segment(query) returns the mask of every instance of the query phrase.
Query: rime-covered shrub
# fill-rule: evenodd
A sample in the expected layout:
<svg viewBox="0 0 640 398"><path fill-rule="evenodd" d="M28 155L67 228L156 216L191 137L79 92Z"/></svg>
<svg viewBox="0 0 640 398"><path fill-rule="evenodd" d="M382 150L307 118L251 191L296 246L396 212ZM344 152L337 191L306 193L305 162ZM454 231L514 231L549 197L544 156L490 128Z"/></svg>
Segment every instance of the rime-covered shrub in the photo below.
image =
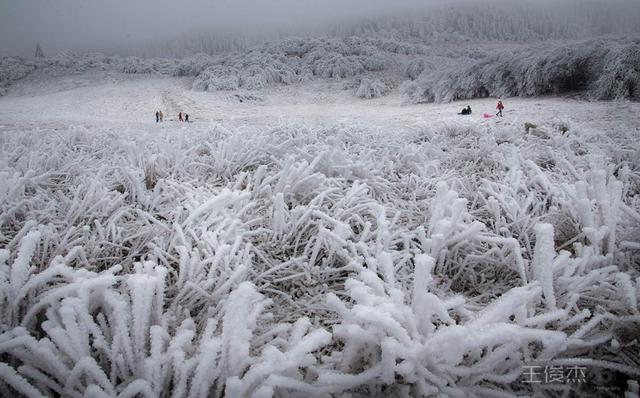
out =
<svg viewBox="0 0 640 398"><path fill-rule="evenodd" d="M375 56L364 56L361 61L363 66L365 70L370 71L381 71L385 69L385 63L383 59L379 57Z"/></svg>
<svg viewBox="0 0 640 398"><path fill-rule="evenodd" d="M195 90L206 91L231 90L237 90L240 86L240 79L238 70L234 68L216 65L206 69L195 78L192 88Z"/></svg>
<svg viewBox="0 0 640 398"><path fill-rule="evenodd" d="M380 56L380 50L375 47L371 42L361 38L354 37L350 37L341 41L334 39L324 39L317 41L312 41L306 53L302 55L303 64L311 70L314 75L325 78L338 77L342 78L356 76L365 71L380 71L385 69L387 61Z"/></svg>
<svg viewBox="0 0 640 398"><path fill-rule="evenodd" d="M125 73L134 74L150 74L155 72L154 65L152 62L136 57L128 57L121 59L121 71Z"/></svg>
<svg viewBox="0 0 640 398"><path fill-rule="evenodd" d="M195 56L182 58L176 61L176 63L173 67L168 74L175 76L197 76L214 63L213 58L205 54L196 54Z"/></svg>
<svg viewBox="0 0 640 398"><path fill-rule="evenodd" d="M640 52L640 44L636 41L607 41L584 42L568 47L557 45L533 46L515 51L506 52L484 58L451 71L438 71L425 75L413 84L405 85L404 93L412 102L442 102L479 97L494 96L534 96L581 92L588 96L604 99L613 99L636 98L639 75L637 66Z"/></svg>
<svg viewBox="0 0 640 398"><path fill-rule="evenodd" d="M314 44L314 48L319 49L331 53L336 53L340 54L344 56L353 55L353 49L355 42L348 43L338 38L328 37L324 37L317 40Z"/></svg>
<svg viewBox="0 0 640 398"><path fill-rule="evenodd" d="M280 46L285 56L290 57L301 57L308 52L311 46L311 41L299 38L294 39L289 39L283 40Z"/></svg>
<svg viewBox="0 0 640 398"><path fill-rule="evenodd" d="M115 59L114 57L105 56L104 54L100 53L86 53L77 56L76 65L76 70L86 71L91 70L106 70L111 66ZM135 62L140 62L140 59L136 59ZM121 60L125 61L129 58Z"/></svg>
<svg viewBox="0 0 640 398"><path fill-rule="evenodd" d="M368 99L382 97L387 93L388 89L385 83L381 80L377 78L371 79L363 78L360 83L355 93L356 97Z"/></svg>
<svg viewBox="0 0 640 398"><path fill-rule="evenodd" d="M381 48L386 51L398 54L410 55L415 54L426 54L426 48L422 45L396 41L397 40L384 40L380 45Z"/></svg>
<svg viewBox="0 0 640 398"><path fill-rule="evenodd" d="M361 73L365 70L359 59L355 56L344 56L336 52L323 52L314 52L309 54L311 69L314 75L324 78L339 78L352 77Z"/></svg>
<svg viewBox="0 0 640 398"><path fill-rule="evenodd" d="M418 82L409 80L404 82L400 88L403 95L409 101L413 103L424 103L435 102L435 96L432 89L432 85L436 83L436 79L431 79L423 78Z"/></svg>
<svg viewBox="0 0 640 398"><path fill-rule="evenodd" d="M599 77L594 84L592 95L599 99L618 99L629 98L637 100L640 99L640 39L631 43L618 46L611 48L602 61L604 65Z"/></svg>
<svg viewBox="0 0 640 398"><path fill-rule="evenodd" d="M210 84L211 89L233 89L242 88L250 90L259 90L279 84L290 84L299 81L298 73L300 72L298 62L294 60L288 60L286 56L268 47L260 49L255 49L245 53L235 53L220 58L215 65L210 67L197 76L194 88L202 87L204 82L217 79L222 81L217 84ZM227 82L225 75L232 83Z"/></svg>
<svg viewBox="0 0 640 398"><path fill-rule="evenodd" d="M240 72L240 83L241 87L251 90L258 90L278 84L291 84L298 80L295 71L282 62L271 60L271 62L266 62L259 64L253 64L243 68Z"/></svg>
<svg viewBox="0 0 640 398"><path fill-rule="evenodd" d="M405 69L405 73L407 77L411 80L415 80L419 77L421 73L427 69L427 62L423 59L417 59L410 61L407 65Z"/></svg>
<svg viewBox="0 0 640 398"><path fill-rule="evenodd" d="M12 82L19 80L27 76L36 69L37 65L36 63L28 61L19 57L0 57L0 95L4 95L5 91Z"/></svg>
<svg viewBox="0 0 640 398"><path fill-rule="evenodd" d="M73 53L69 51L61 51L53 56L42 59L43 65L49 65L53 66L70 68L74 65L75 61L78 57L78 55Z"/></svg>

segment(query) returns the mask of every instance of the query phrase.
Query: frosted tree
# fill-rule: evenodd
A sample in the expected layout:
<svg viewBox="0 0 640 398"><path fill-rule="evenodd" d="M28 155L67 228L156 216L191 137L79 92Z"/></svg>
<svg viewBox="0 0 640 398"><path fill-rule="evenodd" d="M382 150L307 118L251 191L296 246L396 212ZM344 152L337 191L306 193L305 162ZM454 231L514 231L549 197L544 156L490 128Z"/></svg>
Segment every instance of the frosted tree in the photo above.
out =
<svg viewBox="0 0 640 398"><path fill-rule="evenodd" d="M44 58L44 54L40 44L39 41L36 45L35 56L37 58Z"/></svg>

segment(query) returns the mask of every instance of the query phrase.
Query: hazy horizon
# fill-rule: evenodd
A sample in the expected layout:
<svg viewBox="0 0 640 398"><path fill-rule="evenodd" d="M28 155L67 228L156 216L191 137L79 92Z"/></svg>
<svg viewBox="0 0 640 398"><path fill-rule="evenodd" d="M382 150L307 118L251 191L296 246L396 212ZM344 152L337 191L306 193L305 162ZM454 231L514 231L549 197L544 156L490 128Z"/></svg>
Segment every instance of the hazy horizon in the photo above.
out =
<svg viewBox="0 0 640 398"><path fill-rule="evenodd" d="M171 0L112 0L107 3L96 0L63 0L54 2L43 0L5 0L0 3L0 55L31 56L38 41L48 56L63 50L80 51L100 51L112 53L131 53L135 48L192 35L204 35L232 37L246 35L264 35L268 39L270 34L280 31L310 32L320 30L324 27L352 23L371 18L381 18L387 16L425 13L434 5L444 5L453 9L466 6L464 1L424 0L397 0L392 2L380 0L323 0L319 1L273 0L266 1L252 0L189 0L178 2ZM620 10L630 7L634 15L640 16L640 5L627 0L608 2L593 0L588 3L612 4L621 5ZM527 2L540 8L577 4L576 0L552 1ZM473 2L474 7L486 3L488 9L509 3L519 6L524 3L505 0L488 0L483 2Z"/></svg>

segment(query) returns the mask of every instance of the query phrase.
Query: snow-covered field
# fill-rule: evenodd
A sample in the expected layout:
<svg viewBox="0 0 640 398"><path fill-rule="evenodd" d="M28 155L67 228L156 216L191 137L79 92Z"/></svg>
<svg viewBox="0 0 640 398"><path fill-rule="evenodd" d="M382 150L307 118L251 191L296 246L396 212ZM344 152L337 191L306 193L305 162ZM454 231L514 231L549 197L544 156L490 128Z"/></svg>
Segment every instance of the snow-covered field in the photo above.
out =
<svg viewBox="0 0 640 398"><path fill-rule="evenodd" d="M107 128L120 123L127 128L133 126L145 131L161 131L181 129L186 126L174 123L155 125L155 109L162 109L166 116L164 121L176 122L180 111L189 113L193 123L188 127L194 129L211 123L261 126L290 123L334 125L344 123L370 128L385 127L394 131L445 124L494 125L515 125L519 130L526 122L541 124L563 121L585 127L611 131L639 132L640 103L624 101L583 101L569 97L513 98L506 100L508 119L484 119L480 116L486 112L493 114L496 100L492 98L467 100L463 102L443 104L409 104L396 92L380 98L365 100L354 97L349 90L344 90L342 80L316 81L303 84L275 87L260 91L228 91L202 92L190 90L193 78L176 78L110 73L86 73L78 76L20 82L14 86L11 95L0 98L0 119L6 123L10 121L40 124L57 121L74 124L101 123ZM469 103L476 114L471 117L463 117L456 114Z"/></svg>
<svg viewBox="0 0 640 398"><path fill-rule="evenodd" d="M82 75L18 81L0 103L0 392L36 396L257 397L358 396L584 396L637 394L640 375L640 104L631 102L587 102L565 97L506 98L505 118L481 118L483 112L493 112L493 98L443 104L404 104L398 93L371 100L357 99L337 81L315 81L255 91L192 92L192 78L136 77L108 72L93 72ZM179 111L190 113L193 124L175 122ZM455 114L469 103L475 112L469 117ZM166 122L155 124L155 110L163 109ZM554 369L555 381L544 379Z"/></svg>

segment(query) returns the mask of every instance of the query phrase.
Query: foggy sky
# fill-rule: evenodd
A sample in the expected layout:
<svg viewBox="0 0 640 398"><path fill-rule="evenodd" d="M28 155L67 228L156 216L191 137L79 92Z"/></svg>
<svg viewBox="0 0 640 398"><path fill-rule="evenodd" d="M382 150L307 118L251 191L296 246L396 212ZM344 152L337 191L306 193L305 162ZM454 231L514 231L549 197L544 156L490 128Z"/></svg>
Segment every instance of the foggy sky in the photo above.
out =
<svg viewBox="0 0 640 398"><path fill-rule="evenodd" d="M418 2L410 0L191 0L0 0L0 54L25 55L33 53L36 42L40 42L45 52L65 50L100 50L131 46L140 43L192 33L255 30L274 28L284 25L294 27L307 25L314 26L329 21L364 16L373 16L404 9Z"/></svg>
<svg viewBox="0 0 640 398"><path fill-rule="evenodd" d="M408 12L414 9L422 9L435 4L455 4L449 0L188 0L0 0L0 55L17 55L28 56L33 54L36 43L40 42L46 54L50 55L61 50L85 51L92 50L111 52L132 48L137 45L194 33L219 33L261 31L286 27L292 29L316 28L325 24Z"/></svg>

